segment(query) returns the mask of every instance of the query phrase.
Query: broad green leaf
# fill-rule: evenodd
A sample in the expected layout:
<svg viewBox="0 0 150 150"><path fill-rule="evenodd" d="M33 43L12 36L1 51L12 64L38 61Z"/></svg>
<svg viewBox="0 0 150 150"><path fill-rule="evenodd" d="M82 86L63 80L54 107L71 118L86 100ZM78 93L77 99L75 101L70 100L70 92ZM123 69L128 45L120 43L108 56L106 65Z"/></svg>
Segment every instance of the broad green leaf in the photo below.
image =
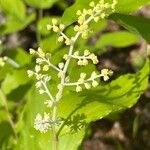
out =
<svg viewBox="0 0 150 150"><path fill-rule="evenodd" d="M13 71L14 68L8 64L7 65L6 63L4 67L0 67L0 80L2 80L6 77L7 73Z"/></svg>
<svg viewBox="0 0 150 150"><path fill-rule="evenodd" d="M62 44L63 43L58 42L58 39L57 41L58 35L54 33L52 34L51 34L48 36L47 36L41 40L40 45L40 46L44 51L48 51L52 53L56 51L55 50L59 48Z"/></svg>
<svg viewBox="0 0 150 150"><path fill-rule="evenodd" d="M27 53L24 49L20 48L15 48L17 49L8 49L10 50L6 51L5 56L7 56L17 63L20 67L22 67L30 63L31 61L31 55L28 54L30 53Z"/></svg>
<svg viewBox="0 0 150 150"><path fill-rule="evenodd" d="M141 7L145 6L145 5L150 3L150 1L148 0L117 0L118 2L118 4L116 6L116 12L120 13L124 13L127 14L132 13L140 9L141 9Z"/></svg>
<svg viewBox="0 0 150 150"><path fill-rule="evenodd" d="M52 7L53 5L54 4L58 1L60 0L39 0L41 1L37 0L25 0L27 4L33 7L44 9Z"/></svg>
<svg viewBox="0 0 150 150"><path fill-rule="evenodd" d="M8 141L13 132L12 133L12 129L9 123L5 121L1 121L3 122L0 121L0 127L1 132L0 137L0 149L2 150L6 150L8 145Z"/></svg>
<svg viewBox="0 0 150 150"><path fill-rule="evenodd" d="M103 34L97 42L96 45L96 47L102 49L106 47L107 46L120 47L125 47L130 46L138 42L139 40L139 38L134 34L124 31L118 31L116 32Z"/></svg>
<svg viewBox="0 0 150 150"><path fill-rule="evenodd" d="M85 8L86 9L90 8L89 7L89 2L90 4L91 0L76 0L74 4L67 9L66 10L63 15L62 20L62 22L68 25L76 21L77 20L77 16L76 14L77 10L81 9L81 10ZM119 13L124 13L126 14L137 11L139 9L143 6L149 3L150 3L149 0L139 0L141 1L133 0L118 0L118 3L116 7L116 12ZM100 1L98 0L92 0L96 2L96 3ZM112 0L108 0L106 1L112 3Z"/></svg>
<svg viewBox="0 0 150 150"><path fill-rule="evenodd" d="M23 21L20 21L16 19L12 18L6 18L8 19L5 24L0 25L0 35L3 35L11 33L22 30L23 29L35 19L35 13L33 13L29 14L29 15L25 17Z"/></svg>
<svg viewBox="0 0 150 150"><path fill-rule="evenodd" d="M23 20L25 17L25 11L26 11L24 3L23 4L22 0L0 0L0 6L2 10L6 15L6 16L10 17L10 16L17 19L21 21L23 21Z"/></svg>
<svg viewBox="0 0 150 150"><path fill-rule="evenodd" d="M128 30L129 30L129 31L142 36L149 44L150 42L150 19L145 18L137 16L126 15L120 14L115 14L109 17L114 20L120 24Z"/></svg>
<svg viewBox="0 0 150 150"><path fill-rule="evenodd" d="M13 90L17 88L21 85L22 85L26 84L29 80L29 77L28 79L27 74L25 70L15 70L11 73L7 74L3 82L2 81L2 86L1 86L4 93L7 94L8 94Z"/></svg>

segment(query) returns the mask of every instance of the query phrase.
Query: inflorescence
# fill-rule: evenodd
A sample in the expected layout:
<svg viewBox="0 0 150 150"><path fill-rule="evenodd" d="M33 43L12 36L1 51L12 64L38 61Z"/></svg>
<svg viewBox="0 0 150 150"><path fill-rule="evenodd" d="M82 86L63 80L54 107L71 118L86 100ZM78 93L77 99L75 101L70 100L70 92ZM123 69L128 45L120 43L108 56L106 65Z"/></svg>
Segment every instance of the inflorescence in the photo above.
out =
<svg viewBox="0 0 150 150"><path fill-rule="evenodd" d="M47 30L55 32L59 35L58 38L58 42L64 42L69 48L69 52L63 56L64 61L57 64L59 65L54 65L51 61L52 54L46 53L39 47L38 50L30 49L30 54L37 55L36 64L34 70L28 70L27 72L29 77L34 76L37 81L35 86L38 88L40 94L47 94L50 98L43 103L49 108L52 108L52 117L48 114L44 112L44 116L37 114L34 124L35 129L45 133L50 127L56 125L60 119L56 118L55 110L58 102L59 102L63 95L63 90L65 86L74 86L76 91L77 92L81 92L83 88L86 89L90 89L91 87L95 87L99 85L99 80L100 76L105 81L107 81L113 73L113 71L106 69L102 69L99 74L93 71L90 76L83 72L80 73L79 79L75 82L70 82L70 78L67 74L67 70L71 59L76 59L77 65L82 66L86 66L91 61L94 65L99 63L97 56L93 53L88 50L84 50L83 54L78 51L74 51L74 45L78 38L80 36L85 39L87 38L89 33L92 30L89 28L89 24L93 19L96 23L101 19L103 19L109 15L109 13L114 12L117 1L113 0L113 4L106 3L102 0L97 4L93 1L89 3L90 8L88 9L78 10L77 13L78 18L77 23L74 27L74 31L76 32L75 36L70 38L64 33L65 25L60 23L57 19L52 19L51 23L47 25ZM48 72L49 68L53 68L57 73L58 79L60 79L60 83L57 85L58 91L55 96L51 93L47 85L51 78Z"/></svg>

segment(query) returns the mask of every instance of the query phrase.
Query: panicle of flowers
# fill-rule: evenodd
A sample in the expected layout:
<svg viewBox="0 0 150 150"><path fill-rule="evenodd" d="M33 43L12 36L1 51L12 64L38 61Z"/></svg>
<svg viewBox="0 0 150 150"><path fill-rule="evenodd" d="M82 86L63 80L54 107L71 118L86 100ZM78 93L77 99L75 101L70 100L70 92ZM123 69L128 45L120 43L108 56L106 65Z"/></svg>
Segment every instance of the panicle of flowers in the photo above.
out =
<svg viewBox="0 0 150 150"><path fill-rule="evenodd" d="M67 35L66 36L64 32L63 32L65 28L65 25L61 23L60 24L58 20L54 18L54 20L53 18L51 23L47 25L47 30L51 31L51 30L56 33L58 33L59 37L58 38L58 42L63 42L64 41L66 45L70 45L71 43L71 39L68 38Z"/></svg>
<svg viewBox="0 0 150 150"><path fill-rule="evenodd" d="M115 11L115 7L117 3L117 0L113 0L112 4L107 3L106 1L106 4L104 0L100 0L99 3L95 4L94 0L93 2L92 0L89 5L91 7L88 9L78 10L76 14L78 15L78 19L77 23L79 24L75 25L74 30L74 31L79 32L81 33L81 37L85 39L88 37L88 33L90 32L89 26L88 25L89 21L93 19L96 23L97 22L101 19L103 19L109 15L109 13Z"/></svg>
<svg viewBox="0 0 150 150"><path fill-rule="evenodd" d="M49 114L46 113L45 112L43 117L42 115L38 113L36 116L35 120L34 121L34 128L42 133L46 133L51 126L51 122Z"/></svg>
<svg viewBox="0 0 150 150"><path fill-rule="evenodd" d="M42 115L38 113L35 118L34 123L34 128L42 133L46 133L48 130L52 128L52 125L54 125L58 128L59 127L63 124L63 120L61 118L57 118L57 119L54 123L50 117L50 114L45 112L44 111L44 115Z"/></svg>
<svg viewBox="0 0 150 150"><path fill-rule="evenodd" d="M47 81L48 83L51 79L51 77L48 73L50 67L57 71L59 71L61 70L50 62L51 55L50 53L46 53L40 48L39 47L37 51L33 49L30 49L30 54L35 54L39 57L37 58L36 59L36 64L34 70L28 70L27 73L29 77L35 76L37 81L35 85L39 90L40 95L41 94L45 94L44 93L48 95L50 99L45 102L45 105L48 107L52 106L54 102L54 99L47 86Z"/></svg>

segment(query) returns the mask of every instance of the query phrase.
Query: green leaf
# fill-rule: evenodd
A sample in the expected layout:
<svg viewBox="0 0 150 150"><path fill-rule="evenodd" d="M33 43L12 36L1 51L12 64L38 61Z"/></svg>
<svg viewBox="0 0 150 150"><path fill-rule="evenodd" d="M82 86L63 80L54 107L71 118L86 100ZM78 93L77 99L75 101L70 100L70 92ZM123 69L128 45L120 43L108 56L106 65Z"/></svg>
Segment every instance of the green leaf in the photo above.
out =
<svg viewBox="0 0 150 150"><path fill-rule="evenodd" d="M30 53L27 53L24 49L20 48L15 48L17 49L9 49L9 50L5 52L5 56L7 56L17 63L20 67L23 67L31 62L31 55L28 54Z"/></svg>
<svg viewBox="0 0 150 150"><path fill-rule="evenodd" d="M0 25L0 35L3 35L18 31L19 31L23 29L35 19L35 13L33 13L29 14L29 15L25 17L23 21L20 21L14 18L6 18L8 19L4 24Z"/></svg>
<svg viewBox="0 0 150 150"><path fill-rule="evenodd" d="M149 44L150 42L150 27L149 29L150 25L150 19L145 18L137 16L126 15L120 14L115 14L111 16L110 17L110 18L122 25L124 27L131 32L142 36Z"/></svg>
<svg viewBox="0 0 150 150"><path fill-rule="evenodd" d="M13 71L14 68L8 64L5 64L5 66L0 68L0 80L2 80L6 77L7 73Z"/></svg>
<svg viewBox="0 0 150 150"><path fill-rule="evenodd" d="M25 17L25 6L23 2L21 1L23 0L0 0L0 6L2 10L6 15L10 17L11 16L14 18L21 20L23 20Z"/></svg>
<svg viewBox="0 0 150 150"><path fill-rule="evenodd" d="M52 7L57 1L60 1L58 0L39 0L41 1L37 0L25 0L27 4L33 7L44 9Z"/></svg>
<svg viewBox="0 0 150 150"><path fill-rule="evenodd" d="M78 16L76 14L77 10L81 9L81 10L85 8L86 9L90 8L89 7L89 2L90 4L91 0L76 0L74 4L67 9L66 10L63 15L62 18L62 22L67 25L68 25L76 21ZM141 1L133 0L118 0L118 3L116 7L116 12L119 13L124 13L126 14L137 11L139 9L143 6L149 3L150 3L149 0L139 0ZM108 0L106 1L112 3L112 0ZM92 0L95 1L97 3L100 1L98 0Z"/></svg>
<svg viewBox="0 0 150 150"><path fill-rule="evenodd" d="M12 129L9 123L5 121L1 121L3 122L0 122L0 130L2 131L0 135L0 149L2 150L6 150L7 149L8 141L13 132L12 133Z"/></svg>
<svg viewBox="0 0 150 150"><path fill-rule="evenodd" d="M118 2L118 4L116 6L116 12L128 14L128 13L132 13L140 9L141 9L141 7L145 6L145 5L150 3L150 1L148 0L117 0Z"/></svg>
<svg viewBox="0 0 150 150"><path fill-rule="evenodd" d="M7 74L7 75L2 83L2 86L1 86L4 93L7 94L8 94L13 90L17 88L21 85L22 85L26 84L29 80L29 77L28 79L27 74L25 70L15 70L11 73Z"/></svg>
<svg viewBox="0 0 150 150"><path fill-rule="evenodd" d="M134 34L124 31L118 31L116 32L103 34L97 42L96 45L96 47L102 49L106 47L106 46L110 46L117 47L117 48L130 46L138 42L139 40L139 38Z"/></svg>
<svg viewBox="0 0 150 150"><path fill-rule="evenodd" d="M58 35L54 33L52 34L51 34L48 36L47 36L41 40L40 45L40 46L44 51L48 51L52 53L62 45L63 44L57 41ZM53 44L50 44L51 43Z"/></svg>

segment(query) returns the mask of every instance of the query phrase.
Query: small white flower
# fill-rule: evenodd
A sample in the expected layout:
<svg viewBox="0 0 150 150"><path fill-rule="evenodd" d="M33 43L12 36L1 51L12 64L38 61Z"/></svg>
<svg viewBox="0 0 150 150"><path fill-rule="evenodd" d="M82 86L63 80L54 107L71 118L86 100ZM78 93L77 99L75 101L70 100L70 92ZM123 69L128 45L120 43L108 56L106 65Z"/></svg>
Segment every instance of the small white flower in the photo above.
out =
<svg viewBox="0 0 150 150"><path fill-rule="evenodd" d="M63 31L65 27L65 25L64 24L60 24L59 27L60 30Z"/></svg>
<svg viewBox="0 0 150 150"><path fill-rule="evenodd" d="M40 86L42 85L40 81L38 81L35 86L36 86L36 88L42 87Z"/></svg>
<svg viewBox="0 0 150 150"><path fill-rule="evenodd" d="M1 56L0 59L0 65L2 68L5 64L5 62L3 58Z"/></svg>
<svg viewBox="0 0 150 150"><path fill-rule="evenodd" d="M58 42L63 42L64 41L64 37L63 36L59 36L58 38Z"/></svg>
<svg viewBox="0 0 150 150"><path fill-rule="evenodd" d="M84 49L84 56L88 56L90 53L90 51L86 49L85 51Z"/></svg>
<svg viewBox="0 0 150 150"><path fill-rule="evenodd" d="M76 93L77 92L83 91L82 90L81 86L77 85L76 89Z"/></svg>
<svg viewBox="0 0 150 150"><path fill-rule="evenodd" d="M92 86L95 87L99 85L99 83L97 81L93 80L92 82Z"/></svg>
<svg viewBox="0 0 150 150"><path fill-rule="evenodd" d="M43 67L43 71L48 71L49 69L49 65L44 65Z"/></svg>
<svg viewBox="0 0 150 150"><path fill-rule="evenodd" d="M47 24L49 25L46 26L48 31L50 31L52 29L52 25Z"/></svg>
<svg viewBox="0 0 150 150"><path fill-rule="evenodd" d="M41 69L42 68L38 65L36 65L35 68L35 72L38 73Z"/></svg>
<svg viewBox="0 0 150 150"><path fill-rule="evenodd" d="M44 60L41 58L37 58L36 61L36 63L40 63Z"/></svg>
<svg viewBox="0 0 150 150"><path fill-rule="evenodd" d="M90 83L86 83L84 84L86 89L90 89L91 88L91 84Z"/></svg>
<svg viewBox="0 0 150 150"><path fill-rule="evenodd" d="M50 127L50 119L49 114L45 113L44 112L44 117L41 116L41 114L37 114L35 119L34 122L34 127L35 129L40 131L42 133L46 133Z"/></svg>
<svg viewBox="0 0 150 150"><path fill-rule="evenodd" d="M30 54L35 54L36 52L34 49L30 48L29 51Z"/></svg>
<svg viewBox="0 0 150 150"><path fill-rule="evenodd" d="M65 74L61 71L57 74L58 78L64 77L62 76Z"/></svg>
<svg viewBox="0 0 150 150"><path fill-rule="evenodd" d="M40 89L39 92L40 94L44 94L46 92L42 89Z"/></svg>
<svg viewBox="0 0 150 150"><path fill-rule="evenodd" d="M55 18L52 19L52 24L54 25L58 24L58 20Z"/></svg>
<svg viewBox="0 0 150 150"><path fill-rule="evenodd" d="M61 69L63 69L64 65L64 63L62 62L58 64L58 67Z"/></svg>
<svg viewBox="0 0 150 150"><path fill-rule="evenodd" d="M81 73L80 76L80 78L85 79L86 77L86 73Z"/></svg>
<svg viewBox="0 0 150 150"><path fill-rule="evenodd" d="M52 100L47 100L43 103L49 108L52 107L53 103Z"/></svg>
<svg viewBox="0 0 150 150"><path fill-rule="evenodd" d="M65 54L63 57L63 59L67 60L68 58L68 54Z"/></svg>
<svg viewBox="0 0 150 150"><path fill-rule="evenodd" d="M34 74L35 73L31 70L27 70L28 77L32 77Z"/></svg>
<svg viewBox="0 0 150 150"><path fill-rule="evenodd" d="M76 51L76 53L75 51L73 55L75 56L79 56L79 51Z"/></svg>
<svg viewBox="0 0 150 150"><path fill-rule="evenodd" d="M94 79L96 78L97 74L94 70L91 75L91 78Z"/></svg>

